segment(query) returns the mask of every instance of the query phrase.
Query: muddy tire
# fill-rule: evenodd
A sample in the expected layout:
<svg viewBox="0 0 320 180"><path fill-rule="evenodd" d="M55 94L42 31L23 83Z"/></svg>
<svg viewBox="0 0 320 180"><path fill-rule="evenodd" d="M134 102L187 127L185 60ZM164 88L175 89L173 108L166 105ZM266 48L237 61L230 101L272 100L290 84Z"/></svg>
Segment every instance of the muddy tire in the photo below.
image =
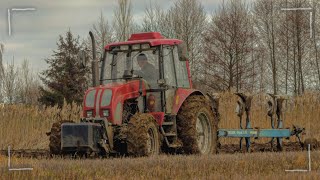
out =
<svg viewBox="0 0 320 180"><path fill-rule="evenodd" d="M213 112L210 105L208 100L203 96L198 95L194 95L187 98L182 105L178 113L177 119L177 123L178 137L183 143L182 152L186 154L201 154L205 155L215 153L217 152L217 137L218 119L218 115Z"/></svg>
<svg viewBox="0 0 320 180"><path fill-rule="evenodd" d="M52 125L50 133L47 133L50 135L49 140L49 146L50 154L53 155L58 155L62 154L61 149L61 125L64 123L72 123L73 121L64 120L62 121L56 122Z"/></svg>
<svg viewBox="0 0 320 180"><path fill-rule="evenodd" d="M131 117L129 123L128 122L127 141L127 151L129 155L134 156L148 156L155 155L159 154L160 150L160 138L158 125L152 115L148 114L135 114L135 115Z"/></svg>

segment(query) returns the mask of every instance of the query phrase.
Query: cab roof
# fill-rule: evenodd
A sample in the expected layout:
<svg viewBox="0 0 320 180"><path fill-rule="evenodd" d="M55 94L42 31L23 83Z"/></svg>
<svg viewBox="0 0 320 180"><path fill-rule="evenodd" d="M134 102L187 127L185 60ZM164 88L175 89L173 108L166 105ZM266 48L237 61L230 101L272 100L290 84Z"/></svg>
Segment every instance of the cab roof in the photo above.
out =
<svg viewBox="0 0 320 180"><path fill-rule="evenodd" d="M112 43L105 46L106 51L107 50L110 50L110 48L115 46L126 45L141 44L146 43L150 44L150 46L166 45L170 45L181 44L182 42L181 40L175 39L166 39L158 32L149 32L145 33L140 33L132 34L128 41Z"/></svg>

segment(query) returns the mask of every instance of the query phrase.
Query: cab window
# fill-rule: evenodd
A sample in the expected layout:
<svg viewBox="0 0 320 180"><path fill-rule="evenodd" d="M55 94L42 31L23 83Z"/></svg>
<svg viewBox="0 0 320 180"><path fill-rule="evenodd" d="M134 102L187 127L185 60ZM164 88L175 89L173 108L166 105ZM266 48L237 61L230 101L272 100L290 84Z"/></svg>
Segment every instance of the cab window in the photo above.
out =
<svg viewBox="0 0 320 180"><path fill-rule="evenodd" d="M170 86L176 87L177 85L175 73L174 65L173 48L172 46L164 46L163 49L163 55L164 73L164 77L166 81L166 84Z"/></svg>
<svg viewBox="0 0 320 180"><path fill-rule="evenodd" d="M177 83L178 87L190 88L190 86L188 78L188 73L186 63L186 61L180 61L179 57L178 50L177 46L174 46L173 52L174 58L175 67L177 79Z"/></svg>

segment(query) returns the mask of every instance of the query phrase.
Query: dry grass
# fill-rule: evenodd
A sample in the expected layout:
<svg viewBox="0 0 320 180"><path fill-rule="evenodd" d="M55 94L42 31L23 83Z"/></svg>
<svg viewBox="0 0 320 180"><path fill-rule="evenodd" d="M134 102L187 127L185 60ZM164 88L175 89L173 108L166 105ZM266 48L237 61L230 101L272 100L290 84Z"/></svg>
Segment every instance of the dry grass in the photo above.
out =
<svg viewBox="0 0 320 180"><path fill-rule="evenodd" d="M58 107L49 108L35 107L34 106L28 107L21 105L14 105L2 107L0 105L0 125L1 129L0 134L0 149L4 149L9 145L13 146L14 149L25 148L42 149L48 147L48 137L44 134L49 131L53 122L63 119L70 119L76 121L80 120L81 107L74 104L72 105L64 105L61 111ZM287 103L284 125L286 127L292 127L293 124L307 128L307 135L314 137L320 140L320 122L320 93L306 93L305 95L288 100ZM239 128L239 120L235 113L235 105L238 97L229 93L221 94L219 110L221 115L221 120L218 128ZM252 107L252 127L270 128L270 121L267 116L266 100L267 96L262 94L254 96ZM221 143L238 143L238 139L223 139ZM255 141L262 142L266 142L265 140L261 139ZM291 141L295 141L295 138L291 138Z"/></svg>
<svg viewBox="0 0 320 180"><path fill-rule="evenodd" d="M312 165L313 171L310 173L293 173L285 172L286 169L307 169L307 156L306 152L288 152L286 153L263 153L241 154L228 154L205 156L168 156L164 155L147 158L137 158L135 159L129 158L82 160L50 159L12 159L13 167L32 167L35 169L31 172L9 172L6 166L6 157L0 157L0 174L2 179L96 179L192 179L318 179L320 174L320 152L312 152Z"/></svg>
<svg viewBox="0 0 320 180"><path fill-rule="evenodd" d="M49 140L45 133L49 131L53 123L62 119L71 119L79 122L80 117L81 107L76 105L77 104L67 105L65 104L61 110L57 106L50 108L46 108L34 106L16 105L7 105L3 107L0 107L0 149L5 149L9 145L11 145L13 149L26 149L30 148L35 149L39 149L48 148Z"/></svg>

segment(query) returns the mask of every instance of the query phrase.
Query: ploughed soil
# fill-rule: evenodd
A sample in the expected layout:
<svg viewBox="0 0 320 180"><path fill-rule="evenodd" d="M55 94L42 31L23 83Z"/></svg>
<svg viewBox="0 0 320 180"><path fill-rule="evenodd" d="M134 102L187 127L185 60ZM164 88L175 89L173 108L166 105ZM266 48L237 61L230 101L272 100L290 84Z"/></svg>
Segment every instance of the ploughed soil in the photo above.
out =
<svg viewBox="0 0 320 180"><path fill-rule="evenodd" d="M34 150L31 149L27 150L13 150L11 151L11 155L17 157L23 157L42 158L46 158L50 157L49 152L48 150ZM243 140L243 146L241 151L238 144L221 144L221 145L218 149L218 154L226 154L243 153L247 153L245 143ZM251 145L250 152L278 152L275 141L272 149L270 143L254 143L254 141ZM283 142L283 152L301 151L305 149L300 146L299 142ZM1 149L0 154L6 156L8 152L6 151L8 150L2 150Z"/></svg>
<svg viewBox="0 0 320 180"><path fill-rule="evenodd" d="M242 150L240 149L239 144L221 144L220 148L218 148L218 153L224 154L228 153L229 154L236 153L240 153L247 152L246 147L244 139L242 145ZM254 143L254 141L251 145L250 150L250 152L275 152L279 151L277 149L276 143L275 141L273 147L272 148L270 143ZM283 147L282 151L302 151L304 148L301 147L299 142L283 142Z"/></svg>

